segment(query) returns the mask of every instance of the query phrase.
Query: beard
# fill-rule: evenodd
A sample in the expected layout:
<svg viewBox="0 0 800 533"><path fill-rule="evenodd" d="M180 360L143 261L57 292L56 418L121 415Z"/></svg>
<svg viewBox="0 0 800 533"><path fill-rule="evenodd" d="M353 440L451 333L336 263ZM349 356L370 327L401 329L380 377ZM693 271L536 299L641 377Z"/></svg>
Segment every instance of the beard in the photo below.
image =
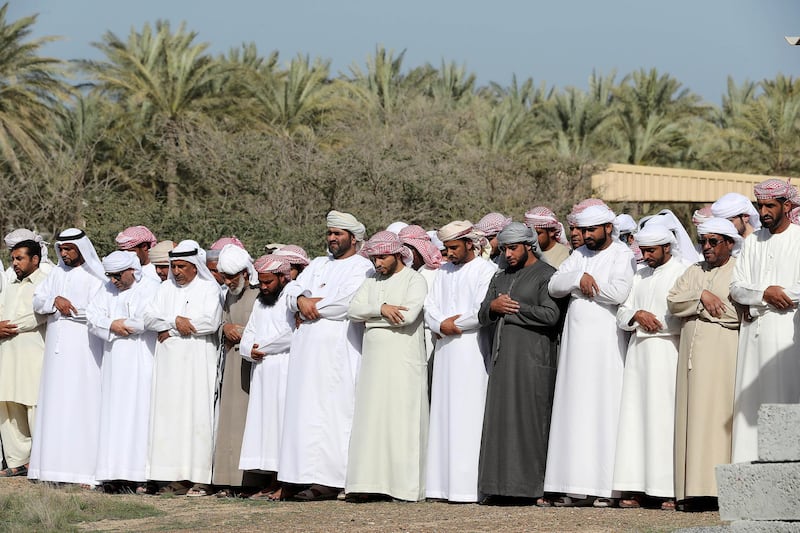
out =
<svg viewBox="0 0 800 533"><path fill-rule="evenodd" d="M266 293L260 291L257 298L260 303L265 306L270 307L274 306L280 296L280 292L276 293L270 293L264 294Z"/></svg>

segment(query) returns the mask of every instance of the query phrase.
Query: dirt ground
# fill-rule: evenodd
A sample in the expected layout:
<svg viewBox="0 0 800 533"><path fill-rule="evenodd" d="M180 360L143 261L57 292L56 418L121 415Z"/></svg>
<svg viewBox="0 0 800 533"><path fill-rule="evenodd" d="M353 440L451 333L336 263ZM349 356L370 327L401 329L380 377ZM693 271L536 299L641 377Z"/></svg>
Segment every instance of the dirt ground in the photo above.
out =
<svg viewBox="0 0 800 533"><path fill-rule="evenodd" d="M370 532L419 531L482 531L505 532L511 531L598 532L652 532L671 531L682 527L720 525L718 513L683 513L654 510L631 510L580 508L570 509L483 506L471 504L421 503L399 503L387 502L358 504L335 501L314 503L266 502L237 499L170 497L123 495L104 495L86 491L86 498L120 498L151 505L164 512L161 516L128 520L105 520L77 525L81 530L96 531L343 531ZM23 478L0 479L0 497L14 492L28 494L33 498L40 497L41 488Z"/></svg>

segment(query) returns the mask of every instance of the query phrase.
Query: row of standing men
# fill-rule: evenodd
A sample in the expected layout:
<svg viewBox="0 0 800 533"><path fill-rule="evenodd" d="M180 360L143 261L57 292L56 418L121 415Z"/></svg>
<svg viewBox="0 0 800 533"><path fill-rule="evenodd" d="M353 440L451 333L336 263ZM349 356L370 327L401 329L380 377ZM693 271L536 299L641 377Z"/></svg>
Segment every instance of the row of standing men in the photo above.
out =
<svg viewBox="0 0 800 533"><path fill-rule="evenodd" d="M4 282L0 314L0 428L8 475L28 474L32 479L85 484L160 481L159 491L195 495L211 494L211 482L224 491L254 493L254 497L312 500L337 497L343 488L357 502L379 495L405 500L490 501L505 498L539 499L539 505L637 506L643 493L668 502L716 495L712 466L731 460L731 434L734 460L755 460L754 411L763 401L796 401L793 342L785 338L797 304L797 260L776 261L800 248L796 227L787 222L796 193L787 183L773 180L756 187L759 214L748 200L719 199L720 212L700 225L702 260L673 214L664 212L640 222L631 250L617 234L635 232L599 200L582 201L568 216L573 253L563 244L566 234L551 211L538 207L526 213L526 226L492 213L475 225L460 220L439 228L437 245L418 225L375 234L362 248L366 229L351 215L333 211L327 216L328 255L309 262L302 250L288 245L255 261L233 238L219 243L216 261L191 240L170 249L163 283L147 251L162 252L147 228L132 227L117 236L121 250L101 260L81 230L66 230L57 237L58 266L44 273L40 240L11 235L13 270ZM44 358L43 373L10 387L15 366L39 340ZM740 226L765 224L741 245Z"/></svg>

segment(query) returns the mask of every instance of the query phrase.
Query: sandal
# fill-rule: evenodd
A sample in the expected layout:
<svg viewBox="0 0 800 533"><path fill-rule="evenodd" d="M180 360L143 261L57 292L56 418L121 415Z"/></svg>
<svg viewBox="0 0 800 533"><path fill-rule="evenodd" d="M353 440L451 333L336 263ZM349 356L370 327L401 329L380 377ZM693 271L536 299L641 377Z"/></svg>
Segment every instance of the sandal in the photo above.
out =
<svg viewBox="0 0 800 533"><path fill-rule="evenodd" d="M552 507L553 505L553 500L549 498L543 497L541 497L536 500L535 505L538 507Z"/></svg>
<svg viewBox="0 0 800 533"><path fill-rule="evenodd" d="M616 498L598 497L593 503L593 507L598 508L613 508L618 506L618 501Z"/></svg>
<svg viewBox="0 0 800 533"><path fill-rule="evenodd" d="M312 484L310 487L294 495L294 499L300 501L315 501L336 500L340 492L340 489L317 484Z"/></svg>
<svg viewBox="0 0 800 533"><path fill-rule="evenodd" d="M193 487L191 482L185 481L174 481L163 487L156 492L157 495L164 495L181 496L186 495L189 490Z"/></svg>
<svg viewBox="0 0 800 533"><path fill-rule="evenodd" d="M0 470L0 477L12 477L23 476L27 475L28 471L27 465L23 465L18 467L13 467Z"/></svg>
<svg viewBox="0 0 800 533"><path fill-rule="evenodd" d="M635 498L628 498L624 499L619 499L619 508L624 509L637 509L641 508L641 504L639 500Z"/></svg>
<svg viewBox="0 0 800 533"><path fill-rule="evenodd" d="M595 500L595 497L577 498L573 498L569 496L562 496L552 501L555 507L588 507L592 506Z"/></svg>
<svg viewBox="0 0 800 533"><path fill-rule="evenodd" d="M212 492L211 486L207 484L195 483L186 493L186 497L200 497L211 496Z"/></svg>

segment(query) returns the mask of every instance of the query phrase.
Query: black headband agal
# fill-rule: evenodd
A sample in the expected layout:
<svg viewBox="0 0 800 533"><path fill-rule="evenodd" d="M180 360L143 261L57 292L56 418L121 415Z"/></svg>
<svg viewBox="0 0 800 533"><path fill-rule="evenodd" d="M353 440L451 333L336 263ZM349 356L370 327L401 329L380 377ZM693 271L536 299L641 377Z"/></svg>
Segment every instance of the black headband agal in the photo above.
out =
<svg viewBox="0 0 800 533"><path fill-rule="evenodd" d="M191 250L182 252L177 252L171 251L167 253L172 260L177 258L194 256L198 255L198 249L196 248Z"/></svg>
<svg viewBox="0 0 800 533"><path fill-rule="evenodd" d="M83 231L78 231L80 232L74 235L68 235L68 236L61 234L58 235L56 240L60 242L63 241L69 241L78 240L86 236L85 232Z"/></svg>

